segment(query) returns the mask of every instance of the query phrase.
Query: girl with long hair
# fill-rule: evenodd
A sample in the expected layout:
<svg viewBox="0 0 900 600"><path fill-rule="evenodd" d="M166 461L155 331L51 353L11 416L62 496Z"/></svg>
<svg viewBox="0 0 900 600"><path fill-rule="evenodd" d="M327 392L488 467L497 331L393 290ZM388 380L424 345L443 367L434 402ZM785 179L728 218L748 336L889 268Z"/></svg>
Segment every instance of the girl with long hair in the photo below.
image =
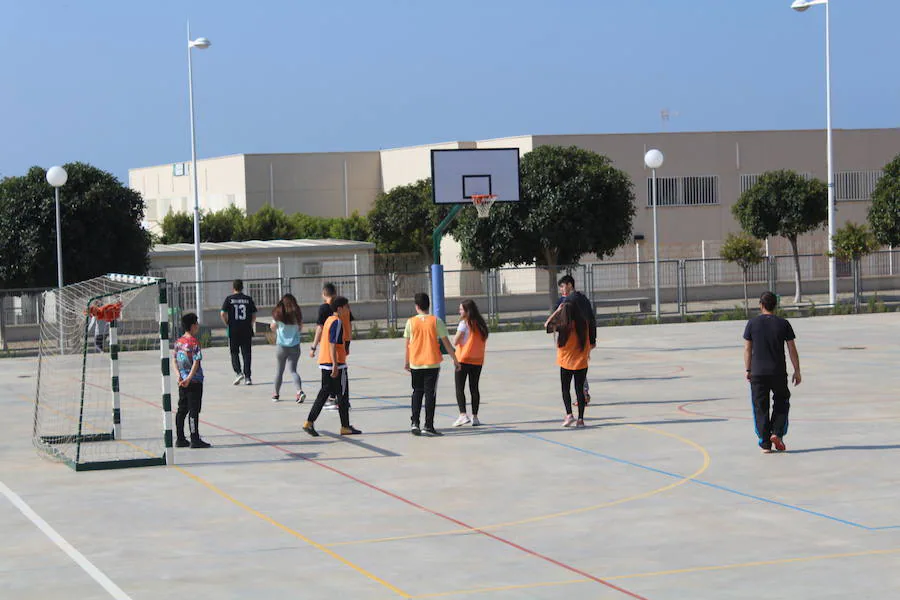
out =
<svg viewBox="0 0 900 600"><path fill-rule="evenodd" d="M478 414L480 402L479 380L483 365L486 342L489 334L487 325L478 308L477 304L472 299L466 299L459 306L460 319L453 343L456 350L456 356L461 368L455 372L456 396L460 415L453 425L457 427L470 423L474 426L480 425ZM471 400L472 414L471 419L466 412L466 398L464 389L468 377Z"/></svg>
<svg viewBox="0 0 900 600"><path fill-rule="evenodd" d="M297 370L297 366L300 355L300 334L302 330L302 312L293 294L285 294L273 309L272 315L273 320L269 327L276 334L276 369L272 399L276 403L280 398L280 391L285 365L289 368L296 390L296 403L302 403L307 399L302 387L302 382Z"/></svg>
<svg viewBox="0 0 900 600"><path fill-rule="evenodd" d="M584 427L584 412L586 405L584 394L584 385L587 375L591 346L589 342L588 323L578 306L574 303L564 302L554 321L557 334L557 363L560 367L560 374L563 402L566 414L562 427ZM578 415L577 421L572 413L571 385L574 378L577 401Z"/></svg>

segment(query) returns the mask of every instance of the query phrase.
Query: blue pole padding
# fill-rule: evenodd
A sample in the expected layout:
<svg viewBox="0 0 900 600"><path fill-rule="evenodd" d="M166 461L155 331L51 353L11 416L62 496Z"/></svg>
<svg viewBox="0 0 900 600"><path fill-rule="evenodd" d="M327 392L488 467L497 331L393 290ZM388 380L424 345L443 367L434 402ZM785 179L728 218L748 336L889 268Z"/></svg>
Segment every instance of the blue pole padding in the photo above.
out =
<svg viewBox="0 0 900 600"><path fill-rule="evenodd" d="M442 320L446 321L444 290L444 285L443 266L440 264L431 264L431 276L432 288L431 292L432 314L436 316Z"/></svg>

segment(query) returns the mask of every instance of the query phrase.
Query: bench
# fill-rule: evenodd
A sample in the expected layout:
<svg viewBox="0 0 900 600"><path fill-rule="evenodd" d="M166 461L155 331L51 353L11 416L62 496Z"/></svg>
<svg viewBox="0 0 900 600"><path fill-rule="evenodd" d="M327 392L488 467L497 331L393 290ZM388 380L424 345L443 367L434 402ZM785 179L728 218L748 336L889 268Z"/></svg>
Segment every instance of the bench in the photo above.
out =
<svg viewBox="0 0 900 600"><path fill-rule="evenodd" d="M650 298L644 297L635 297L633 298L597 298L593 299L593 304L595 309L604 306L614 306L637 305L640 312L645 313L650 312L651 308L651 303Z"/></svg>

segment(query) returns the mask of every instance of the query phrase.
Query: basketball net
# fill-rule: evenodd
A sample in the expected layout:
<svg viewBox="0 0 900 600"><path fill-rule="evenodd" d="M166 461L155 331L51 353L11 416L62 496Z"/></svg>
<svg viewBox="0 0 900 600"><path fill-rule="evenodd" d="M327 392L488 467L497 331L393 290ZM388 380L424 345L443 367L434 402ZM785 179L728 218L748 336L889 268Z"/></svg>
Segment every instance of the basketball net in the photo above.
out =
<svg viewBox="0 0 900 600"><path fill-rule="evenodd" d="M481 194L477 195L472 195L471 197L479 218L485 218L489 217L491 208L496 200L497 196L492 194Z"/></svg>

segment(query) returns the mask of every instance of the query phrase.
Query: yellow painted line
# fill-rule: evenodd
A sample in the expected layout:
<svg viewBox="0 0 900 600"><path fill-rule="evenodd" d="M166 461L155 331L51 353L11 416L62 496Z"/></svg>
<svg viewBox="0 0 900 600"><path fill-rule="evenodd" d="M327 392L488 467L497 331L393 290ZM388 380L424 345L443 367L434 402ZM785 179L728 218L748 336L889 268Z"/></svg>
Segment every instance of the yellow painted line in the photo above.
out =
<svg viewBox="0 0 900 600"><path fill-rule="evenodd" d="M253 515L332 557L347 566L371 580L385 587L403 598L412 598L410 594L352 562L321 544L305 536L299 532L277 521L271 517L253 508L230 495L199 475L194 474L179 466L175 465L169 467L188 477L228 501ZM147 451L125 440L121 440L125 444L131 446L150 455ZM21 394L20 397L27 400L33 404L33 400Z"/></svg>
<svg viewBox="0 0 900 600"><path fill-rule="evenodd" d="M472 533L475 528L480 531L494 530L579 514L610 507L650 497L668 491L684 484L698 477L709 468L711 460L709 453L704 447L690 439L675 434L651 427L636 425L627 426L672 438L695 448L703 455L703 465L693 473L674 482L653 490L633 495L628 497L593 505L514 521L510 521L472 528L460 528L438 532L347 541L327 544L328 547L334 547L375 543L465 534Z"/></svg>
<svg viewBox="0 0 900 600"><path fill-rule="evenodd" d="M896 554L900 552L900 547L891 549L876 550L792 558L778 559L721 565L707 566L662 571L603 577L606 581L668 576L675 575L766 566L772 566L796 563L859 557ZM564 586L582 583L591 583L592 580L583 578L552 582L539 582L530 584L477 588L426 594L413 596L416 599L481 594L520 589L530 589L534 588Z"/></svg>
<svg viewBox="0 0 900 600"><path fill-rule="evenodd" d="M256 510L225 492L207 480L180 467L171 467L225 499L253 515L332 557L357 572L404 598L412 598L413 596L352 562L321 544L305 536L299 532L277 521L268 515Z"/></svg>

